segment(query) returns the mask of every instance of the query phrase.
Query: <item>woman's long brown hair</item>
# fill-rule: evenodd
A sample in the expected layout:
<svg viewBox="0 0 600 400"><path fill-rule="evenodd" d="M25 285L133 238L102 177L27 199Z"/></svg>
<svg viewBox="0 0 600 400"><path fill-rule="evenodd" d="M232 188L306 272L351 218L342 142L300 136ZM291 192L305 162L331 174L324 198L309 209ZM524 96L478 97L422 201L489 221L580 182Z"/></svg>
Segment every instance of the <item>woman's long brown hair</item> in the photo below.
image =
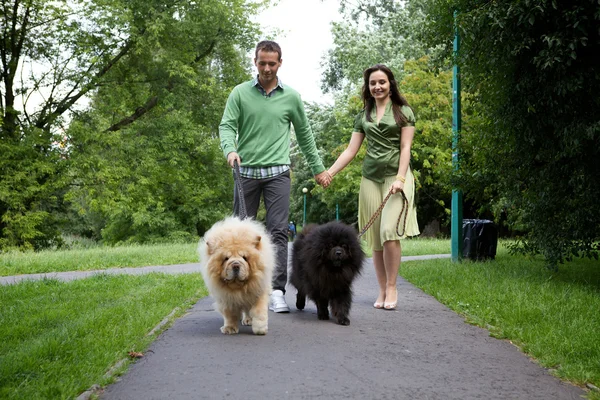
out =
<svg viewBox="0 0 600 400"><path fill-rule="evenodd" d="M370 91L369 86L369 79L371 74L376 71L382 71L387 75L390 85L390 90L392 105L392 109L395 121L400 127L406 124L408 121L406 117L401 110L401 106L410 106L405 98L400 93L397 82L392 71L386 66L382 64L377 64L366 69L363 74L364 80L362 91L362 99L364 104L366 117L367 121L372 122L371 114L375 104L375 100Z"/></svg>

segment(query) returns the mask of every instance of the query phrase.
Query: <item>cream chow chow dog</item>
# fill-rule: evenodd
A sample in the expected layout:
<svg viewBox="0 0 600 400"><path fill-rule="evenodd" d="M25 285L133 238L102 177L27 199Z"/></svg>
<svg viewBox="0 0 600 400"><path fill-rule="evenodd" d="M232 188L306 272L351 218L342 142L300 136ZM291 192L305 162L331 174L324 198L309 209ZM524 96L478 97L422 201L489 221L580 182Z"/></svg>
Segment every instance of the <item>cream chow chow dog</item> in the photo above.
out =
<svg viewBox="0 0 600 400"><path fill-rule="evenodd" d="M199 243L199 254L202 274L210 294L214 298L217 310L223 315L224 323L220 331L225 334L234 334L239 332L239 321L244 325L251 325L254 334L265 335L268 329L268 303L271 290L271 282L275 259L275 252L269 235L262 224L250 219L241 220L236 217L228 217L212 226Z"/></svg>

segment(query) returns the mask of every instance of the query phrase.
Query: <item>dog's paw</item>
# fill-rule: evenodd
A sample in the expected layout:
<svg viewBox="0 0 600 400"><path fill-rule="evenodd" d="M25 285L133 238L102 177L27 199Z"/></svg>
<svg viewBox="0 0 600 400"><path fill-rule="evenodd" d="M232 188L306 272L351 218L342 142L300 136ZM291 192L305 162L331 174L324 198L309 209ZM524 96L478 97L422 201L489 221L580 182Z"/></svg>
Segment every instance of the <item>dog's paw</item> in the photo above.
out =
<svg viewBox="0 0 600 400"><path fill-rule="evenodd" d="M348 317L344 316L340 316L339 318L338 316L337 322L338 324L347 326L350 325L350 321Z"/></svg>
<svg viewBox="0 0 600 400"><path fill-rule="evenodd" d="M220 329L223 334L237 334L239 331L238 327L234 326L229 326L225 325L220 328Z"/></svg>
<svg viewBox="0 0 600 400"><path fill-rule="evenodd" d="M327 313L318 313L318 319L321 320L329 320L329 314Z"/></svg>
<svg viewBox="0 0 600 400"><path fill-rule="evenodd" d="M253 326L252 329L254 334L257 335L266 335L268 331L268 326L260 327Z"/></svg>
<svg viewBox="0 0 600 400"><path fill-rule="evenodd" d="M248 316L246 316L241 320L241 324L245 326L249 326L252 325L252 318Z"/></svg>

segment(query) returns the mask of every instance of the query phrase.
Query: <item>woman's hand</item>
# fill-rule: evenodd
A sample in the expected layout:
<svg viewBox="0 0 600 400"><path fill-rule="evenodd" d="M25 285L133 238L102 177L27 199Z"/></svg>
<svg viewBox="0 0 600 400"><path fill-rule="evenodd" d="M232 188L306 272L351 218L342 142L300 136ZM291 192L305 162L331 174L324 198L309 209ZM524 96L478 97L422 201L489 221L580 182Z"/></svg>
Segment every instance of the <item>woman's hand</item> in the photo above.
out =
<svg viewBox="0 0 600 400"><path fill-rule="evenodd" d="M390 191L394 194L398 193L398 192L403 190L404 186L404 184L403 182L399 180L395 180L392 184L390 188Z"/></svg>
<svg viewBox="0 0 600 400"><path fill-rule="evenodd" d="M332 177L328 171L324 171L319 174L315 175L315 179L319 185L320 184L324 188L327 188L331 182L332 178Z"/></svg>

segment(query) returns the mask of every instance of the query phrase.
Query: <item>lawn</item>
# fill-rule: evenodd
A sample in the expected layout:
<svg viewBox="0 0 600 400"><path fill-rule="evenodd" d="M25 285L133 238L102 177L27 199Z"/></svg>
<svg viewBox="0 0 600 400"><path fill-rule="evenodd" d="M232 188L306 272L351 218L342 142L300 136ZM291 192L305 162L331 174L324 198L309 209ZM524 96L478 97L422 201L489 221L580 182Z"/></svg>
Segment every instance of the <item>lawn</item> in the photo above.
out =
<svg viewBox="0 0 600 400"><path fill-rule="evenodd" d="M181 315L200 298L207 294L199 274L177 275L149 274L141 276L124 276L98 275L91 278L66 283L55 280L28 281L18 284L0 287L0 399L72 399L95 384L108 384L113 377L105 375L109 369L119 361L127 358L129 352L144 352L149 344L156 338L156 333L148 335L166 317L165 326Z"/></svg>

